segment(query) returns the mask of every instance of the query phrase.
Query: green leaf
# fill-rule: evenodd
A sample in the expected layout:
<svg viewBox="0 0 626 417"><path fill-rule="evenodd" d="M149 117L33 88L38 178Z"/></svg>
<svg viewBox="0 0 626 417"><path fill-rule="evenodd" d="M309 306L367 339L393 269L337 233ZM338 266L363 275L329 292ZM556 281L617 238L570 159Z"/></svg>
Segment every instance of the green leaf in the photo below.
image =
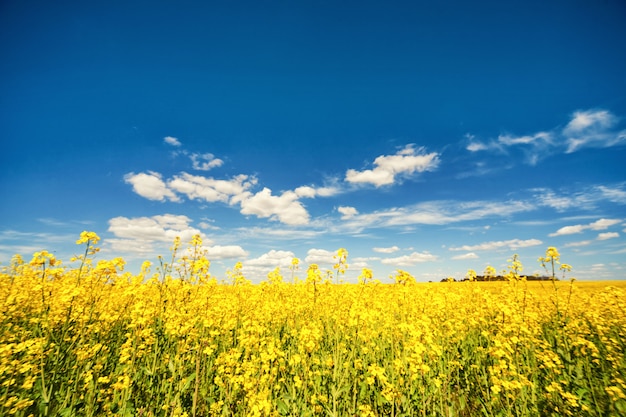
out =
<svg viewBox="0 0 626 417"><path fill-rule="evenodd" d="M183 387L183 391L187 390L190 386L192 381L194 381L196 377L196 373L194 371L192 374L187 377L184 381Z"/></svg>

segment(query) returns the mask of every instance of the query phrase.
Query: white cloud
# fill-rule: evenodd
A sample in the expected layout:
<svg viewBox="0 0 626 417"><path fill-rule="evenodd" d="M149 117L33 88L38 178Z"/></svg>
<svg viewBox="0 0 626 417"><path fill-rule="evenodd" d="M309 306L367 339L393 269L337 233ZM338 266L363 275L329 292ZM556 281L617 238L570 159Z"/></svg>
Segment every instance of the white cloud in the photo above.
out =
<svg viewBox="0 0 626 417"><path fill-rule="evenodd" d="M240 260L248 256L248 252L244 250L241 246L235 245L212 245L214 246L203 247L206 251L206 255L207 259L212 260L231 259L235 259Z"/></svg>
<svg viewBox="0 0 626 417"><path fill-rule="evenodd" d="M626 143L626 131L617 132L613 130L618 121L617 117L607 110L588 110L574 112L571 119L562 132L566 139L567 145L566 153L574 152L586 147L608 147Z"/></svg>
<svg viewBox="0 0 626 417"><path fill-rule="evenodd" d="M479 256L473 252L470 252L465 254L459 255L457 255L451 258L454 260L464 260L475 259L479 258Z"/></svg>
<svg viewBox="0 0 626 417"><path fill-rule="evenodd" d="M531 165L535 165L547 152L546 151L549 147L553 145L553 133L543 131L531 135L517 136L509 134L503 134L498 136L497 140L491 140L487 142L476 141L472 135L465 135L470 138L470 142L466 146L466 150L472 152L485 151L489 150L501 153L508 153L510 149L520 149L524 156L525 162Z"/></svg>
<svg viewBox="0 0 626 417"><path fill-rule="evenodd" d="M425 148L421 148L415 149L412 144L405 147L394 155L381 155L374 160L375 168L359 171L352 169L347 169L345 180L351 183L368 183L378 187L394 183L397 175L409 176L415 174L436 169L439 163L438 153L425 153Z"/></svg>
<svg viewBox="0 0 626 417"><path fill-rule="evenodd" d="M374 253L375 252L388 254L396 252L400 249L399 248L398 246L394 246L390 247L377 247L373 248Z"/></svg>
<svg viewBox="0 0 626 417"><path fill-rule="evenodd" d="M222 202L232 204L247 196L246 191L256 183L256 179L248 177L247 175L239 175L234 177L229 180L222 180L209 177L197 176L186 173L183 173L168 181L168 186L172 189L180 193L185 195L190 199L196 199L208 202Z"/></svg>
<svg viewBox="0 0 626 417"><path fill-rule="evenodd" d="M550 207L558 211L563 211L567 209L572 207L576 207L587 202L585 197L576 196L572 197L568 196L557 195L551 190L543 188L540 188L533 190L537 193L534 197L539 200L541 205L545 206Z"/></svg>
<svg viewBox="0 0 626 417"><path fill-rule="evenodd" d="M429 262L436 261L437 257L427 252L417 253L419 252L414 252L409 255L400 256L400 257L382 259L381 263L389 265L400 266L413 266L419 263Z"/></svg>
<svg viewBox="0 0 626 417"><path fill-rule="evenodd" d="M214 221L212 220L205 219L205 220L198 223L198 226L201 228L205 230L220 230L220 227L214 225Z"/></svg>
<svg viewBox="0 0 626 417"><path fill-rule="evenodd" d="M589 224L589 228L592 230L604 230L610 227L611 226L618 224L622 222L622 220L616 219L605 219L603 218Z"/></svg>
<svg viewBox="0 0 626 417"><path fill-rule="evenodd" d="M113 218L109 220L109 227L108 231L114 234L116 238L134 240L132 241L149 242L157 241L160 242L173 242L175 237L180 237L183 242L190 241L194 235L199 234L205 240L209 240L197 229L190 226L191 219L183 215L164 214L150 217L127 218L122 216ZM119 246L126 242L118 242Z"/></svg>
<svg viewBox="0 0 626 417"><path fill-rule="evenodd" d="M334 258L335 252L330 251L322 249L310 249L307 253L305 260L308 264L317 264L332 265L337 261Z"/></svg>
<svg viewBox="0 0 626 417"><path fill-rule="evenodd" d="M223 166L223 160L216 158L213 154L209 153L200 154L198 153L194 153L189 156L192 162L192 167L196 170L207 171L213 168Z"/></svg>
<svg viewBox="0 0 626 417"><path fill-rule="evenodd" d="M626 204L626 191L622 188L624 188L624 182L618 187L614 187L600 186L596 187L601 194L601 196L610 201L615 203Z"/></svg>
<svg viewBox="0 0 626 417"><path fill-rule="evenodd" d="M486 144L479 142L470 142L466 147L467 151L474 152L488 150L489 148Z"/></svg>
<svg viewBox="0 0 626 417"><path fill-rule="evenodd" d="M466 221L470 221L493 217L506 217L517 213L531 211L537 208L530 203L519 201L507 201L503 202L491 201L470 201L466 202L452 201L431 201L410 206L383 210L370 213L359 214L337 226L343 230L348 230L352 232L358 232L366 228L377 228L395 226L406 226L418 224L437 225L442 225Z"/></svg>
<svg viewBox="0 0 626 417"><path fill-rule="evenodd" d="M548 132L539 132L532 135L521 136L501 135L498 138L498 143L507 147L518 146L523 146L522 151L525 156L525 162L531 165L536 165L542 157L547 154L546 150L552 143L552 135Z"/></svg>
<svg viewBox="0 0 626 417"><path fill-rule="evenodd" d="M241 213L245 215L254 215L261 218L265 218L276 219L285 224L292 225L300 225L309 223L309 214L304 207L298 200L298 195L292 191L287 191L279 196L274 196L269 188L266 187L261 191L251 196L247 196L241 200Z"/></svg>
<svg viewBox="0 0 626 417"><path fill-rule="evenodd" d="M594 186L578 189L575 193L569 194L560 194L558 195L551 190L546 188L536 188L531 191L535 192L534 198L538 200L541 205L553 208L559 211L564 211L570 208L582 208L589 210L596 208L599 204L607 201L618 204L626 204L626 191L625 189L626 183L618 183L617 185L611 186L603 186L605 185Z"/></svg>
<svg viewBox="0 0 626 417"><path fill-rule="evenodd" d="M105 240L106 250L122 254L126 257L138 257L145 258L153 255L155 251L153 241L133 239L122 239L110 238Z"/></svg>
<svg viewBox="0 0 626 417"><path fill-rule="evenodd" d="M605 219L603 218L591 223L587 225L583 225L577 224L578 225L565 226L553 233L549 234L550 237L573 234L581 233L585 230L605 230L611 226L621 223L622 220L616 219Z"/></svg>
<svg viewBox="0 0 626 417"><path fill-rule="evenodd" d="M607 232L603 233L599 233L597 239L598 240L606 240L610 239L617 238L620 236L619 233L615 232Z"/></svg>
<svg viewBox="0 0 626 417"><path fill-rule="evenodd" d="M339 189L335 187L320 187L316 188L309 186L300 186L302 187L297 187L294 191L298 197L307 198L315 198L316 196L325 197L330 197L339 193Z"/></svg>
<svg viewBox="0 0 626 417"><path fill-rule="evenodd" d="M245 266L249 266L266 267L272 269L276 267L287 268L291 267L291 260L295 257L294 253L290 251L276 250L271 250L268 252L263 254L257 258L251 259L245 262Z"/></svg>
<svg viewBox="0 0 626 417"><path fill-rule="evenodd" d="M522 248L535 246L543 244L542 240L534 239L523 240L517 239L511 239L513 240L499 241L494 241L486 242L476 245L464 245L460 247L452 247L448 250L455 251L491 251L499 249L506 248L510 250L516 250Z"/></svg>
<svg viewBox="0 0 626 417"><path fill-rule="evenodd" d="M339 194L340 190L336 187L329 186L327 187L320 187L316 189L316 194L320 196L321 197L330 197Z"/></svg>
<svg viewBox="0 0 626 417"><path fill-rule="evenodd" d="M125 182L132 185L134 192L139 195L150 200L164 201L168 200L176 202L180 201L179 197L169 189L161 177L161 174L149 171L148 173L141 173L137 174L133 173L129 173L124 176Z"/></svg>
<svg viewBox="0 0 626 417"><path fill-rule="evenodd" d="M358 212L356 208L348 206L341 206L336 209L342 214L341 220L342 219L348 219L353 217L358 214Z"/></svg>
<svg viewBox="0 0 626 417"><path fill-rule="evenodd" d="M179 147L182 145L180 141L177 138L169 136L165 136L167 137L164 137L164 142L169 145L177 147Z"/></svg>
<svg viewBox="0 0 626 417"><path fill-rule="evenodd" d="M506 216L520 212L530 211L535 208L531 205L522 201L499 202L472 201L464 202L456 202L434 201L435 202L422 203L411 207L399 209L392 212L386 212L389 217L385 224L390 225L426 224L439 225L463 221L475 220L495 216Z"/></svg>
<svg viewBox="0 0 626 417"><path fill-rule="evenodd" d="M546 132L539 132L533 135L519 136L514 136L506 134L498 136L498 142L502 144L507 146L520 145L530 145L541 146L547 143L551 142L552 137L550 133Z"/></svg>
<svg viewBox="0 0 626 417"><path fill-rule="evenodd" d="M573 225L571 226L565 226L556 231L556 232L549 234L550 237L554 237L556 236L573 234L582 233L586 228L585 226L581 225Z"/></svg>
<svg viewBox="0 0 626 417"><path fill-rule="evenodd" d="M480 151L496 151L502 153L507 153L511 150L519 150L524 156L525 162L531 165L535 165L543 158L557 152L571 153L587 147L608 147L626 144L626 130L617 131L616 126L620 120L608 110L582 110L574 112L565 128L556 127L532 134L519 136L508 134L499 135L496 140L480 141L470 134L465 134L467 142L466 150L473 153Z"/></svg>

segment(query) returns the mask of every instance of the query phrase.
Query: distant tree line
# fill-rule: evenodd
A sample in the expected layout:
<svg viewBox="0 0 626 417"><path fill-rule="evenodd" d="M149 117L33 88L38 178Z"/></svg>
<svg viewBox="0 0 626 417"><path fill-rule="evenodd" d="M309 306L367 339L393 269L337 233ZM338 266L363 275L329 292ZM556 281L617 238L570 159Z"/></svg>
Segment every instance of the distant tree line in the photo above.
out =
<svg viewBox="0 0 626 417"><path fill-rule="evenodd" d="M474 281L506 281L510 280L510 278L502 275L492 276L477 275L474 279ZM555 277L554 279L550 276L527 276L524 278L528 281L553 281L551 280L559 281L559 279ZM443 278L440 282L461 282L470 281L468 277L459 280L447 278Z"/></svg>

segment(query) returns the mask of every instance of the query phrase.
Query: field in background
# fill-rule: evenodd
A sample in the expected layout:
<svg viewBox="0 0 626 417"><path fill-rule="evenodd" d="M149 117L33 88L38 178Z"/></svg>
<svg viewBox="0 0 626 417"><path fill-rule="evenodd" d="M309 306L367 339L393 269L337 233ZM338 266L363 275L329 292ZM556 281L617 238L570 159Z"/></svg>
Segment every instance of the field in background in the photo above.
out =
<svg viewBox="0 0 626 417"><path fill-rule="evenodd" d="M558 416L605 416L626 414L626 282L528 282L516 275L506 282L452 282L416 284L399 272L395 284L379 284L364 271L360 284L333 284L323 281L318 272L309 269L306 281L286 284L278 268L260 285L249 285L238 266L231 271L229 284L219 283L209 275L210 262L203 257L197 240L184 255L176 256L180 243L174 245L174 256L151 273L147 264L138 276L122 272L123 259L92 263L98 236L83 234L77 243L87 246L74 268L65 268L48 252L37 253L29 263L18 257L0 275L0 415L163 416Z"/></svg>

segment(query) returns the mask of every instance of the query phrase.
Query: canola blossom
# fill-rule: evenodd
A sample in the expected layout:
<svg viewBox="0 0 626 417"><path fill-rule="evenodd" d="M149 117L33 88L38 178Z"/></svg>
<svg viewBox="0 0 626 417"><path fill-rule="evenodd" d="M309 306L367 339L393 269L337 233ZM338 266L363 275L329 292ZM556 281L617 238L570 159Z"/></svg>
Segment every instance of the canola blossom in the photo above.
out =
<svg viewBox="0 0 626 417"><path fill-rule="evenodd" d="M77 242L87 249L68 267L46 250L34 254L30 263L17 256L0 273L0 415L33 416L569 416L626 415L626 282L526 281L520 274L523 268L517 255L512 257L508 281L478 282L472 270L468 282L417 283L410 273L399 270L388 285L378 282L370 269L363 269L358 284L337 284L316 265L309 266L302 281L296 275L300 261L294 257L287 281L283 279L280 268L273 269L265 282L253 286L245 277L242 263L236 263L223 282L213 277L199 237L195 237L185 251L179 239L173 245L171 262L161 261L153 273L151 262L145 262L137 276L125 271L123 258L95 261L99 236L86 231ZM348 266L345 248L336 257L337 278ZM560 258L553 247L540 261L547 265ZM489 266L487 277L494 277L496 271Z"/></svg>

